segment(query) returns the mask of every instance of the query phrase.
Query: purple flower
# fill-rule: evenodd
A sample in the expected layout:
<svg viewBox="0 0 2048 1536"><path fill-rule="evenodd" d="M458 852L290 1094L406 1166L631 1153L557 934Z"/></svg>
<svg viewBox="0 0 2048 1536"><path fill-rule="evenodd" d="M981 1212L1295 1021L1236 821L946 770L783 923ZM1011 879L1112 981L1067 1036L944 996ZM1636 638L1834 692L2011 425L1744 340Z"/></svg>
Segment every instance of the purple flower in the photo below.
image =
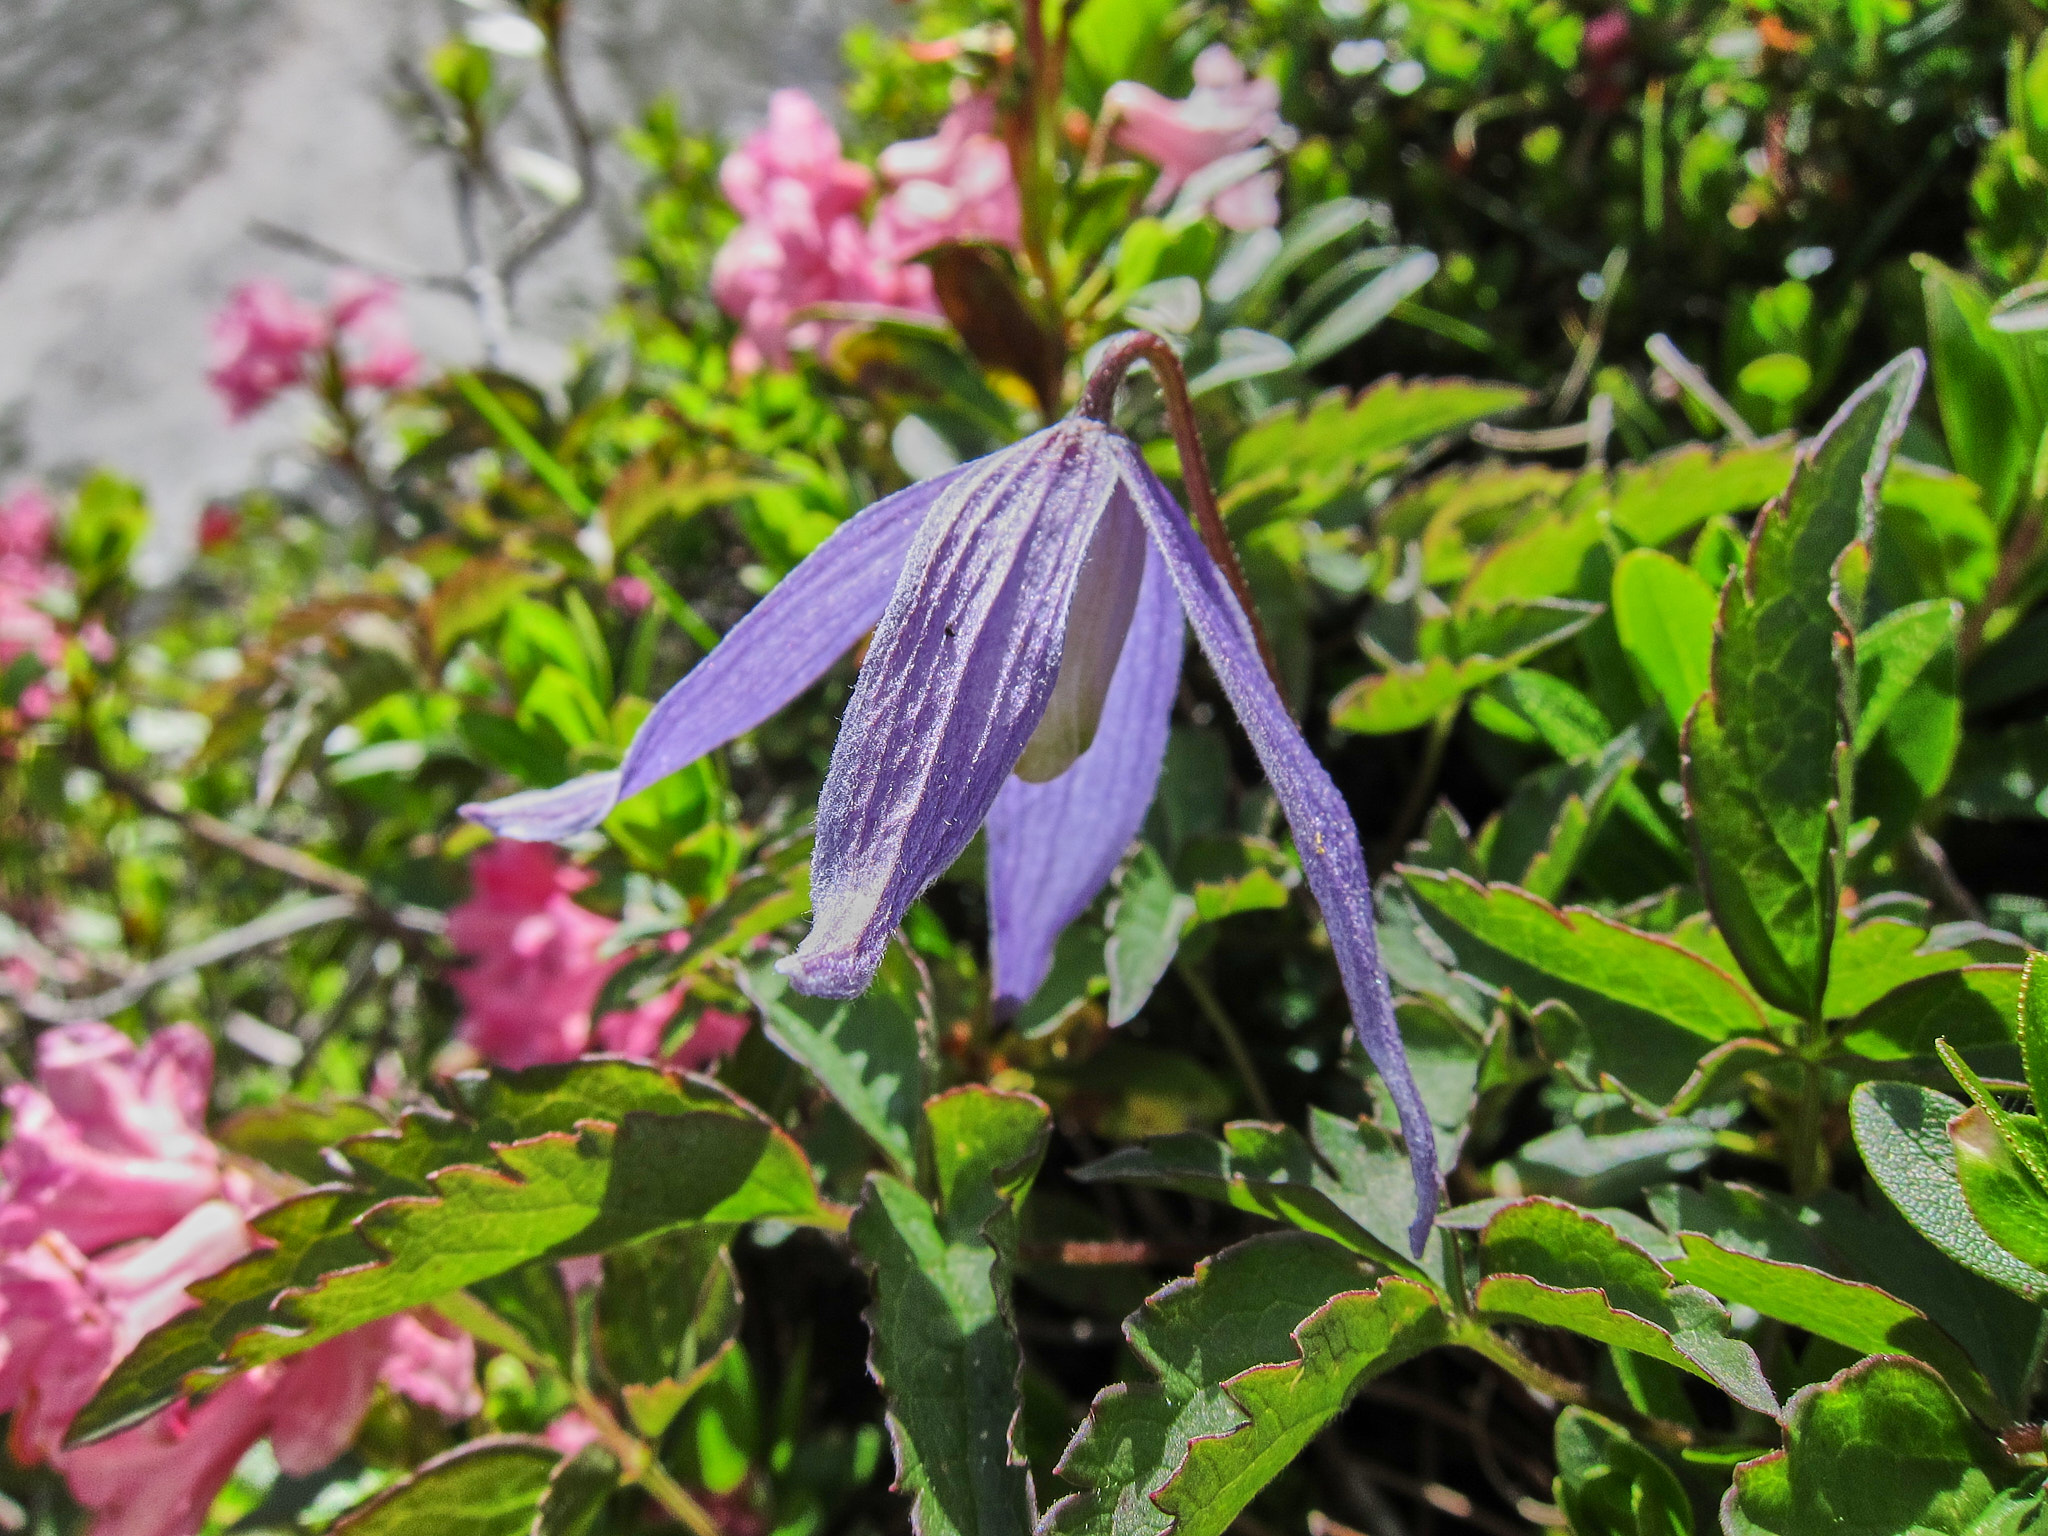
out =
<svg viewBox="0 0 2048 1536"><path fill-rule="evenodd" d="M831 760L816 819L812 931L780 967L802 993L847 999L867 989L901 916L986 824L997 999L1021 1005L1045 979L1055 938L1094 898L1139 829L1156 787L1184 648L1183 615L1241 721L1291 825L1309 883L1321 906L1360 1037L1392 1093L1406 1134L1420 1204L1411 1239L1419 1252L1436 1209L1438 1180L1432 1130L1402 1049L1372 927L1370 888L1356 830L1344 801L1286 710L1231 581L1129 438L1105 424L1111 387L1091 387L1082 412L1010 447L881 500L854 517L762 601L647 717L619 769L463 810L503 838L549 842L598 825L616 804L764 720L804 691L871 627L874 633ZM1134 337L1116 371L1157 342Z"/></svg>

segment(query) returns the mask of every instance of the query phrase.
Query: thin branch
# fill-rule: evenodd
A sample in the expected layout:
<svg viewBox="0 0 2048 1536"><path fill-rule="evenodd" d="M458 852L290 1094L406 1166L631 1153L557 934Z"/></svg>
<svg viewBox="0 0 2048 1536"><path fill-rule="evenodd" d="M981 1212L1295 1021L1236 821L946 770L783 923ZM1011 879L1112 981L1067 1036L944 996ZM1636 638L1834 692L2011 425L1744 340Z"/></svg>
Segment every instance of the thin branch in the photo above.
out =
<svg viewBox="0 0 2048 1536"><path fill-rule="evenodd" d="M573 163L579 179L577 195L571 202L533 222L525 231L515 231L495 270L508 293L526 265L569 232L594 207L598 193L596 139L578 101L566 63L563 34L559 31L549 39L545 70L550 96L569 141Z"/></svg>
<svg viewBox="0 0 2048 1536"><path fill-rule="evenodd" d="M331 265L357 269L400 285L464 295L469 291L467 282L460 275L431 273L404 269L353 254L316 237L260 218L246 226L250 236L261 243Z"/></svg>
<svg viewBox="0 0 2048 1536"><path fill-rule="evenodd" d="M1483 422L1471 427L1470 437L1481 446L1505 452L1539 453L1560 451L1587 445L1590 441L1590 421L1537 430L1518 430Z"/></svg>
<svg viewBox="0 0 2048 1536"><path fill-rule="evenodd" d="M1941 897L1964 919L1987 924L1990 916L1955 873L1945 851L1934 837L1923 828L1916 826L1908 842L1908 848Z"/></svg>
<svg viewBox="0 0 2048 1536"><path fill-rule="evenodd" d="M1628 247L1616 245L1603 264L1600 276L1602 287L1591 308L1586 329L1576 350L1573 362L1552 409L1553 419L1561 419L1571 412L1590 377L1604 343L1606 330L1628 263Z"/></svg>
<svg viewBox="0 0 2048 1536"><path fill-rule="evenodd" d="M1644 348L1653 361L1717 419L1731 438L1744 446L1755 446L1760 440L1748 423L1712 385L1701 370L1683 355L1667 335L1659 332L1648 339Z"/></svg>
<svg viewBox="0 0 2048 1536"><path fill-rule="evenodd" d="M286 905L251 921L145 964L119 986L83 999L63 999L40 993L22 996L0 985L0 995L7 995L23 1014L42 1023L55 1025L108 1017L134 1005L160 984L247 951L272 944L313 927L363 915L363 902L353 897L332 895Z"/></svg>

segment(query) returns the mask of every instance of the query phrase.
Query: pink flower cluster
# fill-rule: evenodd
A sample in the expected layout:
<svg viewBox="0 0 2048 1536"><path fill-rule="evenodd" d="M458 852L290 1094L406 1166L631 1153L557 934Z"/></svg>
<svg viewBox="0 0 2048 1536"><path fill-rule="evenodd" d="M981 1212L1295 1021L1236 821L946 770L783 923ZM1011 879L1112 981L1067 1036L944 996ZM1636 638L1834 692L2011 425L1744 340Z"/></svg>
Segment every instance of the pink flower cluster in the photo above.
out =
<svg viewBox="0 0 2048 1536"><path fill-rule="evenodd" d="M743 326L732 360L743 371L787 364L791 350L820 346L835 329L828 321L799 317L808 307L830 303L866 303L927 312L936 311L930 274L910 258L950 240L1017 244L1022 215L1007 151L996 135L993 102L974 98L951 111L934 137L894 144L879 158L882 175L892 187L865 226L860 212L875 188L875 174L842 156L839 137L817 105L801 91L783 90L771 97L768 124L725 160L720 184L744 220L713 259L712 290L717 302Z"/></svg>
<svg viewBox="0 0 2048 1536"><path fill-rule="evenodd" d="M378 1382L456 1418L479 1409L471 1340L434 1320L410 1315L369 1325L293 1358L248 1370L196 1404L187 1400L89 1447L62 1449L67 1427L117 1362L148 1332L192 1304L185 1288L235 1261L254 1246L246 1217L266 1202L251 1176L230 1164L206 1133L203 1117L212 1071L211 1045L190 1025L161 1030L140 1049L103 1023L54 1028L37 1041L37 1082L5 1091L13 1125L0 1155L0 1411L10 1412L9 1449L18 1462L54 1464L92 1516L91 1536L192 1536L246 1450L267 1437L285 1472L315 1472L348 1446Z"/></svg>
<svg viewBox="0 0 2048 1536"><path fill-rule="evenodd" d="M73 580L69 569L49 556L56 520L55 510L42 491L29 486L0 501L0 672L4 672L19 656L31 655L48 669L58 668L63 656L65 632L55 610L66 605ZM42 718L51 708L55 693L48 680L31 681L18 698L19 713L31 720ZM96 618L80 628L77 636L93 659L105 662L114 654L113 640Z"/></svg>
<svg viewBox="0 0 2048 1536"><path fill-rule="evenodd" d="M304 304L274 279L258 279L238 287L213 321L209 381L227 404L233 420L244 420L289 388L311 380L324 353L344 386L391 389L410 383L422 363L407 335L394 283L345 270L335 276L325 310Z"/></svg>
<svg viewBox="0 0 2048 1536"><path fill-rule="evenodd" d="M1104 96L1113 141L1161 168L1147 205L1157 210L1190 184L1198 202L1227 227L1241 231L1277 224L1280 173L1267 167L1271 148L1288 148L1294 135L1279 115L1279 87L1266 78L1248 78L1243 64L1222 44L1213 44L1199 55L1193 67L1195 88L1186 99L1173 100L1136 81L1118 81Z"/></svg>
<svg viewBox="0 0 2048 1536"><path fill-rule="evenodd" d="M570 1060L592 1048L649 1059L659 1055L663 1033L683 999L681 987L630 1010L611 1012L593 1021L592 1011L605 984L623 960L602 957L603 946L618 925L573 901L573 894L591 884L590 874L561 862L551 846L506 841L489 844L471 860L472 896L450 912L449 937L470 964L453 978L465 1008L457 1036L488 1061L509 1069ZM708 1009L671 1063L685 1069L703 1068L733 1049L749 1025L744 1018Z"/></svg>

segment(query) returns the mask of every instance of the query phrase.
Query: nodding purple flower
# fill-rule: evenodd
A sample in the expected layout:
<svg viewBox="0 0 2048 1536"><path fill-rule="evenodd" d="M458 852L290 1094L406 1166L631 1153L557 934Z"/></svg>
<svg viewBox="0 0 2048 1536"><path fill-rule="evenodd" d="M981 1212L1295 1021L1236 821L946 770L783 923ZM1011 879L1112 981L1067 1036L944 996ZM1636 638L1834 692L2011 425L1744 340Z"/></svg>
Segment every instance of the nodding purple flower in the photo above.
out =
<svg viewBox="0 0 2048 1536"><path fill-rule="evenodd" d="M1140 828L1157 786L1182 661L1184 616L1246 731L1291 826L1309 884L1322 909L1358 1033L1398 1106L1419 1198L1411 1239L1419 1254L1438 1203L1434 1135L1402 1048L1372 926L1370 887L1357 832L1344 801L1297 728L1271 678L1254 623L1226 571L1130 440L1106 424L1116 378L1140 354L1164 351L1154 338L1133 336L1091 385L1080 412L1003 450L880 500L849 520L754 608L648 715L619 768L462 810L503 838L550 842L599 825L615 805L765 720L808 688L869 629L875 631L833 752L816 819L812 931L779 966L801 993L850 999L868 988L903 913L987 825L994 980L999 1006L1021 1006L1046 978L1056 937L1095 899Z"/></svg>

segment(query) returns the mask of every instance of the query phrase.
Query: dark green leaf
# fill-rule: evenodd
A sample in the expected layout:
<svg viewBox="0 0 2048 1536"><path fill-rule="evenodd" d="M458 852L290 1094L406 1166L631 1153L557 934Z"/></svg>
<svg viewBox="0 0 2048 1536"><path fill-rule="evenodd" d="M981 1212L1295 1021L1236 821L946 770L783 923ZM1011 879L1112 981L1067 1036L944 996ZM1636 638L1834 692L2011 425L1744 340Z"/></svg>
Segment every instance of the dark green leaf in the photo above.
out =
<svg viewBox="0 0 2048 1536"><path fill-rule="evenodd" d="M1567 1407L1558 1419L1554 1434L1557 1474L1554 1485L1556 1501L1576 1536L1690 1536L1694 1529L1690 1503L1675 1473L1653 1453L1635 1441L1622 1426L1581 1408Z"/></svg>
<svg viewBox="0 0 2048 1536"><path fill-rule="evenodd" d="M1879 484L1917 392L1924 365L1916 352L1897 360L1853 396L1800 459L1785 496L1760 517L1743 571L1724 591L1712 665L1713 690L1695 712L1686 733L1685 780L1700 873L1719 927L1756 990L1769 1002L1801 1018L1819 1018L1846 851L1846 744L1853 736L1854 700L1837 636L1858 622Z"/></svg>
<svg viewBox="0 0 2048 1536"><path fill-rule="evenodd" d="M1197 914L1197 900L1179 890L1156 850L1141 841L1119 875L1115 894L1108 911L1109 938L1104 953L1110 984L1109 1018L1112 1025L1124 1023L1137 1015L1173 961L1182 936Z"/></svg>
<svg viewBox="0 0 2048 1536"><path fill-rule="evenodd" d="M620 1466L615 1456L601 1445L591 1444L574 1456L558 1462L543 1497L529 1536L586 1536L597 1527L609 1498L620 1484Z"/></svg>
<svg viewBox="0 0 2048 1536"><path fill-rule="evenodd" d="M1674 727L1682 729L1691 710L1708 688L1716 606L1714 590L1688 567L1658 551L1644 549L1626 554L1616 566L1610 602L1619 639L1648 694L1662 702Z"/></svg>
<svg viewBox="0 0 2048 1536"><path fill-rule="evenodd" d="M413 1536L424 1530L439 1536L529 1536L562 1456L541 1440L509 1436L494 1436L474 1440L429 1461L330 1528L338 1536Z"/></svg>
<svg viewBox="0 0 2048 1536"><path fill-rule="evenodd" d="M1846 1049L1871 1060L1897 1060L1933 1055L1937 1037L1960 1049L2011 1043L2022 972L2017 965L1969 965L1904 982L1864 1008L1845 1028L1840 1043Z"/></svg>

